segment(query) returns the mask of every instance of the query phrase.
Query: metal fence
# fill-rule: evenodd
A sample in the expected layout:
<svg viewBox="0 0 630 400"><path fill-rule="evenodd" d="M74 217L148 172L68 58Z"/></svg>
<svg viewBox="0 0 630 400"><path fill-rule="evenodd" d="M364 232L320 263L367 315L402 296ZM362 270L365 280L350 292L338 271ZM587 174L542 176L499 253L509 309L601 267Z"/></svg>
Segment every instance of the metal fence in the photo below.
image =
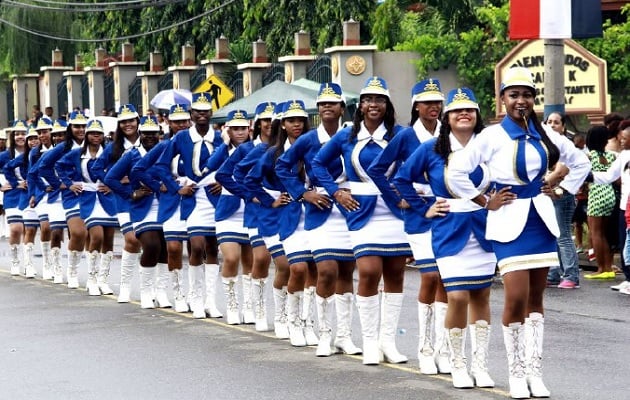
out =
<svg viewBox="0 0 630 400"><path fill-rule="evenodd" d="M331 62L331 58L327 55L319 55L307 69L306 74L306 78L319 83L332 82Z"/></svg>
<svg viewBox="0 0 630 400"><path fill-rule="evenodd" d="M81 99L83 108L85 108L90 107L89 90L89 81L87 77L88 76L82 76L81 79ZM100 111L98 110L93 110L93 112Z"/></svg>
<svg viewBox="0 0 630 400"><path fill-rule="evenodd" d="M169 89L173 89L173 76L172 72L168 72L163 77L162 76L158 82L158 91L166 90Z"/></svg>
<svg viewBox="0 0 630 400"><path fill-rule="evenodd" d="M135 106L137 110L140 115L144 115L145 110L142 110L142 83L140 77L136 77L130 84L128 88L129 102Z"/></svg>
<svg viewBox="0 0 630 400"><path fill-rule="evenodd" d="M244 94L243 91L243 76L242 71L237 71L225 84L231 89L235 96L233 100L237 100L243 98Z"/></svg>
<svg viewBox="0 0 630 400"><path fill-rule="evenodd" d="M57 106L60 114L65 113L68 109L68 102L67 79L68 79L65 75L57 85Z"/></svg>
<svg viewBox="0 0 630 400"><path fill-rule="evenodd" d="M200 67L191 75L190 80L190 87L193 92L199 85L205 81L207 77L206 73L206 69L204 66Z"/></svg>
<svg viewBox="0 0 630 400"><path fill-rule="evenodd" d="M268 68L263 76L262 81L263 87L277 80L285 81L284 64L273 63L271 67Z"/></svg>
<svg viewBox="0 0 630 400"><path fill-rule="evenodd" d="M107 110L115 109L114 86L114 81L113 76L110 72L110 74L105 74L103 80L104 78L104 103Z"/></svg>
<svg viewBox="0 0 630 400"><path fill-rule="evenodd" d="M6 98L7 108L7 115L6 113L8 125L9 124L11 124L14 118L14 91L13 87L12 82L8 82L6 85L6 94L7 100Z"/></svg>

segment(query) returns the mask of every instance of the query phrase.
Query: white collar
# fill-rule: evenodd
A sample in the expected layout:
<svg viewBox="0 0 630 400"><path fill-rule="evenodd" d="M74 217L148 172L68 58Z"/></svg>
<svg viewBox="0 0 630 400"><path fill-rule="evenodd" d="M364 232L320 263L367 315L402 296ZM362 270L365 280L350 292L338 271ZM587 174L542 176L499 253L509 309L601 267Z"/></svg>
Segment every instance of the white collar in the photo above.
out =
<svg viewBox="0 0 630 400"><path fill-rule="evenodd" d="M199 133L196 128L196 126L192 126L194 127L189 128L189 134L192 142L195 143L202 141L208 142L209 143L213 143L214 139L214 131L210 128L203 138Z"/></svg>
<svg viewBox="0 0 630 400"><path fill-rule="evenodd" d="M419 141L422 143L429 139L433 137L438 137L441 125L438 119L435 132L429 132L423 124L420 118L418 118L413 125L413 128Z"/></svg>
<svg viewBox="0 0 630 400"><path fill-rule="evenodd" d="M127 150L133 147L139 147L140 145L139 135L138 138L135 143L133 143L126 138L124 138L123 146L125 150Z"/></svg>
<svg viewBox="0 0 630 400"><path fill-rule="evenodd" d="M453 134L452 131L449 135L449 139L452 153L453 152L458 151L463 149L465 146L462 145L459 141ZM473 133L473 134L469 141L467 142L469 143L476 138L476 134Z"/></svg>
<svg viewBox="0 0 630 400"><path fill-rule="evenodd" d="M103 150L103 146L99 146L99 147L95 156L96 157L92 157L89 152L89 148L83 155L82 153L80 159L87 159L98 158L101 154Z"/></svg>
<svg viewBox="0 0 630 400"><path fill-rule="evenodd" d="M357 136L357 141L373 139L376 143L385 140L383 139L387 132L384 123L381 123L377 129L371 134L369 132L365 126L363 120L360 125L360 130Z"/></svg>
<svg viewBox="0 0 630 400"><path fill-rule="evenodd" d="M324 144L328 142L331 138L327 131L325 129L323 125L324 124L320 124L317 129L317 134L319 143L323 145Z"/></svg>

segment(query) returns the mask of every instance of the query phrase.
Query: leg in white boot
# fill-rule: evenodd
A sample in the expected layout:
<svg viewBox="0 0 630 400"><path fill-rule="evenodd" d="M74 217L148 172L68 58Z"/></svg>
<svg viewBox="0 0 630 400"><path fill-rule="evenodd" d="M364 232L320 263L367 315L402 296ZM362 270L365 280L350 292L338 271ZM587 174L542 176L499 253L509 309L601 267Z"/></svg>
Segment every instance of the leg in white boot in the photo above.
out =
<svg viewBox="0 0 630 400"><path fill-rule="evenodd" d="M337 327L336 335L334 345L337 350L346 354L361 354L362 350L353 343L352 338L352 332L351 328L352 324L353 308L353 293L349 293L339 294L335 294Z"/></svg>
<svg viewBox="0 0 630 400"><path fill-rule="evenodd" d="M53 270L51 260L51 241L41 241L42 261L42 279L47 280L53 280Z"/></svg>
<svg viewBox="0 0 630 400"><path fill-rule="evenodd" d="M419 339L418 342L418 356L420 372L427 375L437 374L437 367L435 363L434 348L434 340L433 336L434 328L434 311L433 304L427 304L418 302Z"/></svg>
<svg viewBox="0 0 630 400"><path fill-rule="evenodd" d="M509 323L509 326L502 326L503 330L504 342L507 354L509 373L509 389L511 398L520 399L529 398L530 394L527 383L525 367L525 345L524 326L519 322Z"/></svg>
<svg viewBox="0 0 630 400"><path fill-rule="evenodd" d="M130 301L131 281L133 276L133 272L138 264L140 253L131 253L124 250L123 249L121 259L121 266L120 287L119 294L117 299L118 303L126 303Z"/></svg>
<svg viewBox="0 0 630 400"><path fill-rule="evenodd" d="M266 281L265 277L260 279L252 279L252 298L254 310L255 324L255 330L261 332L268 331L269 329L267 318L266 308L265 293Z"/></svg>
<svg viewBox="0 0 630 400"><path fill-rule="evenodd" d="M14 244L10 246L11 267L10 270L11 275L16 276L20 274L20 269L19 250L19 246L18 244Z"/></svg>
<svg viewBox="0 0 630 400"><path fill-rule="evenodd" d="M451 354L450 358L451 366L451 373L453 386L457 388L472 388L474 384L473 380L468 373L465 351L466 332L466 328L455 328L448 329L448 341Z"/></svg>
<svg viewBox="0 0 630 400"><path fill-rule="evenodd" d="M228 324L233 325L241 324L242 322L241 316L239 308L238 296L236 292L237 277L235 276L233 277L223 277L222 280L223 288L225 297L227 321Z"/></svg>
<svg viewBox="0 0 630 400"><path fill-rule="evenodd" d="M206 295L204 308L207 315L212 318L220 318L224 316L219 310L216 304L217 288L217 283L219 275L220 268L218 264L206 264L205 267L205 285Z"/></svg>
<svg viewBox="0 0 630 400"><path fill-rule="evenodd" d="M289 334L289 339L292 346L299 347L306 346L307 344L304 336L303 325L300 317L303 295L303 291L292 293L288 293L287 298L287 314Z"/></svg>
<svg viewBox="0 0 630 400"><path fill-rule="evenodd" d="M550 392L547 388L542 379L542 360L543 346L544 324L544 316L540 313L530 313L529 318L525 318L525 351L526 373L527 381L532 397L550 397Z"/></svg>
<svg viewBox="0 0 630 400"><path fill-rule="evenodd" d="M168 269L168 265L164 263L159 263L156 265L155 286L155 303L158 308L168 308L172 307L172 306L168 298L167 289L169 285L171 275Z"/></svg>
<svg viewBox="0 0 630 400"><path fill-rule="evenodd" d="M304 335L306 342L308 346L314 346L318 345L319 339L315 333L314 328L314 321L313 314L315 299L315 286L304 289L301 316L303 328Z"/></svg>
<svg viewBox="0 0 630 400"><path fill-rule="evenodd" d="M490 325L484 320L479 320L469 326L471 337L471 352L472 358L471 369L471 373L474 379L476 387L494 387L495 383L488 373L488 355L490 334L491 332Z"/></svg>
<svg viewBox="0 0 630 400"><path fill-rule="evenodd" d="M254 324L255 320L253 304L252 299L252 281L251 274L245 274L241 276L241 280L243 295L243 311L242 309L243 317L243 323L248 324Z"/></svg>
<svg viewBox="0 0 630 400"><path fill-rule="evenodd" d="M51 260L53 271L53 283L58 284L62 284L64 280L63 277L63 268L61 264L61 250L59 247L51 248Z"/></svg>
<svg viewBox="0 0 630 400"><path fill-rule="evenodd" d="M99 258L99 251L95 250L88 254L87 265L88 263L88 278L86 282L86 288L88 295L93 296L99 296L101 293L97 283L97 273Z"/></svg>
<svg viewBox="0 0 630 400"><path fill-rule="evenodd" d="M113 260L113 251L109 251L101 254L101 259L97 277L97 284L100 291L103 295L109 295L113 294L113 291L109 285L108 282L111 264Z"/></svg>
<svg viewBox="0 0 630 400"><path fill-rule="evenodd" d="M24 256L23 260L24 268L24 274L26 278L34 278L36 275L36 271L34 267L33 260L33 243L26 243L24 246Z"/></svg>
<svg viewBox="0 0 630 400"><path fill-rule="evenodd" d="M75 289L79 288L78 269L79 264L81 259L81 251L72 250L68 252L68 267L67 272L68 280L67 287L71 289Z"/></svg>
<svg viewBox="0 0 630 400"><path fill-rule="evenodd" d="M317 312L319 329L319 340L316 352L316 356L325 357L331 356L333 352L331 344L332 338L332 319L334 310L333 309L335 305L335 299L334 295L327 298L324 298L316 295Z"/></svg>
<svg viewBox="0 0 630 400"><path fill-rule="evenodd" d="M288 295L286 286L281 289L273 288L274 306L274 331L276 338L281 339L289 339L289 333L287 317L287 299Z"/></svg>
<svg viewBox="0 0 630 400"><path fill-rule="evenodd" d="M190 265L188 270L189 288L189 301L190 308L193 314L193 318L200 319L206 318L206 312L204 308L204 279L205 281L204 272L204 266L203 265L195 266Z"/></svg>
<svg viewBox="0 0 630 400"><path fill-rule="evenodd" d="M151 309L155 308L154 301L154 296L153 287L155 278L156 268L155 266L146 267L140 266L140 296L141 308L146 309Z"/></svg>
<svg viewBox="0 0 630 400"><path fill-rule="evenodd" d="M395 342L397 327L402 306L403 297L403 293L393 293L383 292L383 297L381 307L381 315L379 339L379 348L383 355L385 361L392 363L404 363L408 361L407 357L399 353Z"/></svg>
<svg viewBox="0 0 630 400"><path fill-rule="evenodd" d="M172 288L174 297L175 311L180 313L184 313L189 311L189 307L185 297L181 286L183 282L182 269L175 269L171 272Z"/></svg>
<svg viewBox="0 0 630 400"><path fill-rule="evenodd" d="M356 295L356 301L361 325L363 342L363 365L378 365L380 361L380 354L378 338L379 312L379 294L367 297Z"/></svg>
<svg viewBox="0 0 630 400"><path fill-rule="evenodd" d="M435 361L439 373L444 374L451 374L450 357L450 352L448 348L447 331L445 327L445 321L447 309L447 303L440 302L436 302L432 305L434 306L434 322L435 332L434 351Z"/></svg>

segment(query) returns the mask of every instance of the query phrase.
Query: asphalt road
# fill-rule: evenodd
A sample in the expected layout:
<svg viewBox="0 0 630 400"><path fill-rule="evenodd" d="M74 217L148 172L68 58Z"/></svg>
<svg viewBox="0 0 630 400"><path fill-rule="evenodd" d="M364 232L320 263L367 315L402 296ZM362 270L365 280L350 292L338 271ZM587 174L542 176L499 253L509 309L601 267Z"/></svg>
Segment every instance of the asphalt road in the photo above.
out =
<svg viewBox="0 0 630 400"><path fill-rule="evenodd" d="M271 333L256 333L252 326L228 326L220 319L193 320L190 314L179 314L169 310L141 310L138 303L117 304L114 296L89 297L84 290L73 290L41 280L10 277L7 240L0 240L0 399L287 399L496 399L507 398L507 365L499 323L504 289L499 282L492 287L491 304L495 324L491 335L490 372L498 386L494 389L459 390L452 388L449 376L420 376L417 366L417 320L416 301L419 279L417 271L407 270L405 284L405 302L399 326L398 348L411 359L409 363L398 365L362 366L360 357L339 355L328 358L315 358L314 348L292 348L287 341L276 340ZM546 291L546 326L544 362L545 379L554 399L628 399L628 355L630 351L630 296L621 295L607 288L612 282L590 282L582 279L582 289L568 291L552 289ZM119 263L117 258L112 269L113 289L118 291ZM360 325L355 311L354 324L355 342L360 343ZM85 260L79 277L83 286L86 277ZM138 299L137 276L132 297ZM269 292L270 312L273 303ZM40 270L41 258L36 258Z"/></svg>

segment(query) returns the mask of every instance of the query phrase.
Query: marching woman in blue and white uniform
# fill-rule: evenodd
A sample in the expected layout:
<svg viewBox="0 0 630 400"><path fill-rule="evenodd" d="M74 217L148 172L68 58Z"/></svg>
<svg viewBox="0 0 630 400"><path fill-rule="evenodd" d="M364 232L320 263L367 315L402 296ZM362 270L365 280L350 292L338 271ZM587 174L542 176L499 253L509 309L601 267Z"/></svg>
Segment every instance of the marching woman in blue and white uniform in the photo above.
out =
<svg viewBox="0 0 630 400"><path fill-rule="evenodd" d="M123 155L134 147L140 146L138 129L139 117L134 106L130 104L123 104L119 109L117 117L118 125L112 142L106 146L102 153L90 167L90 172L95 179L104 183L107 172ZM129 214L129 201L122 197L119 192L114 192L116 207L117 217L121 231L124 237L124 245L121 258L121 271L119 295L117 301L122 304L130 301L131 280L140 256L141 245L135 235ZM125 175L120 183L128 186L129 179Z"/></svg>
<svg viewBox="0 0 630 400"><path fill-rule="evenodd" d="M131 173L132 167L158 143L158 135L160 130L157 119L152 116L142 116L138 128L139 136L139 146L135 146L126 152L122 156L108 171L103 181L121 200L129 203L130 220L133 226L133 231L142 245L142 252L140 260L140 294L141 308L148 309L157 306L161 308L167 308L171 307L167 294L167 290L170 278L167 263L166 245L162 229L162 224L157 221L157 213L160 191L154 192L148 187L135 180ZM122 183L125 177L129 177L129 183Z"/></svg>
<svg viewBox="0 0 630 400"><path fill-rule="evenodd" d="M34 182L40 192L46 193L39 203L38 208L43 207L46 214L47 214L51 232L50 249L50 261L53 277L53 282L57 284L63 283L63 269L61 263L61 244L64 239L63 235L67 225L63 208L60 188L54 189L43 176L40 170L42 160L46 154L58 146L64 147L68 126L66 120L55 120L52 126L51 137L52 147L44 152L42 146L38 156L36 151L34 157L39 156L37 161L34 163L29 171L29 182ZM54 161L51 167L54 176Z"/></svg>
<svg viewBox="0 0 630 400"><path fill-rule="evenodd" d="M494 383L488 374L488 351L490 328L490 309L489 304L490 288L496 265L496 259L490 243L485 238L487 210L468 199L455 198L449 191L450 183L445 175L450 163L465 146L473 142L476 136L484 127L474 94L469 88L457 88L448 93L447 100L439 136L423 143L407 160L398 172L393 182L400 193L413 209L422 212L432 223L432 244L440 274L448 295L448 308L445 323L450 351L451 371L454 386L458 388L478 387L493 387ZM480 193L485 193L490 185L490 177L486 167L480 164L471 174L470 178ZM471 371L474 381L469 376L466 362L465 347L466 334L469 320L474 323L470 325L473 359ZM422 197L417 192L414 182L428 182L435 198ZM502 192L492 194L490 207L495 206Z"/></svg>
<svg viewBox="0 0 630 400"><path fill-rule="evenodd" d="M485 129L451 161L447 176L452 192L462 198L471 200L484 207L488 199L478 191L469 175L479 164L486 163L498 190L507 188L502 197L503 202L500 208L488 212L486 236L492 243L504 284L505 302L502 319L504 340L508 358L510 395L514 398L546 397L550 395L542 379L542 364L544 319L543 297L549 266L558 266L557 241L559 230L552 200L549 196L561 179L562 186L572 192L576 192L590 170L590 164L585 154L575 147L572 142L540 124L534 111L536 91L531 72L527 68L515 67L507 70L504 75L499 94L506 108L506 115L502 121Z"/></svg>
<svg viewBox="0 0 630 400"><path fill-rule="evenodd" d="M130 177L132 180L150 188L155 193L159 193L158 212L157 221L162 224L168 259L168 268L171 273L171 278L174 300L174 308L176 312L188 312L189 308L184 291L182 287L183 281L182 271L183 243L187 238L185 221L180 218L180 211L181 195L176 192L172 193L162 190L162 182L165 178L159 174L159 170L152 168L168 145L170 139L167 139L157 144L143 157L133 165ZM171 107L168 117L169 131L169 138L174 137L177 133L190 127L190 113L186 104L176 104ZM182 177L181 165L178 156L171 165L171 172L172 179L180 179L183 183L186 178ZM163 279L161 275L158 279Z"/></svg>
<svg viewBox="0 0 630 400"><path fill-rule="evenodd" d="M356 299L362 328L363 342L363 364L379 364L382 355L391 363L407 362L407 357L399 353L395 345L396 330L402 306L405 259L412 254L405 236L402 215L397 199L392 199L381 193L366 172L371 163L402 128L395 124L395 112L386 83L382 78L374 77L368 79L360 94L360 108L356 111L352 126L339 131L316 155L312 164L313 173L318 182L339 205L347 210L346 218L359 274L359 281ZM328 171L328 166L341 155L343 159L348 182L338 185ZM382 276L384 281L384 287L381 313L378 288ZM381 317L379 334L379 314Z"/></svg>
<svg viewBox="0 0 630 400"><path fill-rule="evenodd" d="M274 113L275 104L270 102L258 104L255 111L253 139L238 146L235 150L216 172L216 180L229 192L245 201L243 224L248 232L249 243L252 249L251 298L253 305L255 327L256 331L268 331L268 324L266 310L265 290L271 258L270 254L258 229L258 212L261 205L250 200L246 190L242 183L247 173L258 159L252 157L252 162L245 165L240 164L253 149L263 143L265 148L270 139L271 133L271 119ZM283 256L284 261L288 270L287 258ZM261 151L260 156L265 152Z"/></svg>
<svg viewBox="0 0 630 400"><path fill-rule="evenodd" d="M42 156L38 165L39 176L50 186L49 197L49 213L52 228L63 226L54 224L54 217L62 212L65 217L69 233L68 250L68 265L67 269L68 283L68 288L78 288L79 284L77 272L87 235L87 230L83 221L80 217L79 202L78 196L73 192L60 180L56 166L56 162L73 149L81 147L85 138L85 130L88 120L82 112L76 110L70 114L64 142L57 145ZM56 264L54 275L54 283L63 283L63 272ZM57 258L58 253L54 247L51 250L53 261Z"/></svg>
<svg viewBox="0 0 630 400"><path fill-rule="evenodd" d="M39 185L36 172L38 163L41 155L53 147L51 135L53 124L52 120L42 116L37 122L35 129L38 134L40 145L29 152L29 169L27 178L29 201L29 207L35 210L39 221L40 231L40 239L42 254L42 279L47 280L53 279L53 265L51 261L51 231L48 213L48 207L47 194L43 185Z"/></svg>
<svg viewBox="0 0 630 400"><path fill-rule="evenodd" d="M405 231L412 250L416 265L420 273L421 281L418 297L418 314L419 328L418 355L420 371L425 374L450 373L449 355L445 340L444 322L447 307L446 294L442 285L431 245L431 221L425 218L422 210L404 205L403 210ZM406 128L394 137L371 165L367 172L382 193L386 193L393 198L397 197L387 178L387 174L392 163L403 164L420 144L433 138L439 133L441 125L440 120L444 97L441 91L439 81L434 79L425 79L412 87L412 106L410 127ZM430 186L416 183L416 190L426 197L433 197Z"/></svg>
<svg viewBox="0 0 630 400"><path fill-rule="evenodd" d="M289 338L292 346L316 345L319 341L313 330L313 320L312 316L316 278L316 272L304 229L304 221L302 203L292 200L280 178L275 174L275 167L278 159L295 141L298 137L308 130L308 116L302 100L289 100L283 106L280 129L273 145L264 154L258 163L254 166L245 179L245 186L262 206L267 209L280 207L279 237L288 260L290 273L287 288L287 315L289 327ZM292 167L304 173L303 169L296 165Z"/></svg>
<svg viewBox="0 0 630 400"><path fill-rule="evenodd" d="M222 187L215 181L214 176L207 171L206 166L209 157L222 142L220 132L213 130L210 124L212 98L209 93L193 93L191 108L191 117L195 125L189 129L181 131L172 139L160 157L156 166L162 176L168 178L171 174L171 165L177 156L181 162L183 175L188 179L183 185L172 179L165 179L163 182L169 192L182 194L181 218L185 220L190 247L188 276L189 280L189 303L194 318L206 318L204 299L204 273L218 276L218 250L215 233L215 206Z"/></svg>
<svg viewBox="0 0 630 400"><path fill-rule="evenodd" d="M355 346L351 337L352 312L354 295L353 276L355 265L350 236L342 210L330 200L323 187L319 186L312 173L311 166L312 159L322 146L338 131L341 118L345 109L345 102L340 85L332 83L322 83L316 101L321 122L318 127L300 136L294 143L277 161L276 172L284 184L292 198L302 200L305 209L304 228L307 233L307 241L317 267L317 276L316 299L319 333L319 340L316 356L332 356L333 309L337 310L337 325L334 347L347 354L361 354L361 349ZM328 170L338 183L345 180L341 158L329 164ZM304 165L304 176L300 175L297 165Z"/></svg>
<svg viewBox="0 0 630 400"><path fill-rule="evenodd" d="M11 275L19 275L21 271L20 258L20 246L24 228L22 218L22 214L18 207L20 191L18 188L14 188L9 183L5 181L0 189L3 193L3 205L9 228L9 239L11 266L10 269ZM26 141L25 137L28 128L25 121L20 120L16 120L11 128L6 128L9 135L9 145L7 149L0 154L0 166L4 172L6 164L24 152L26 147Z"/></svg>
<svg viewBox="0 0 630 400"><path fill-rule="evenodd" d="M86 137L81 148L74 149L64 155L56 164L59 178L63 183L78 199L81 220L85 223L88 233L87 251L88 277L86 284L86 288L90 296L113 293L108 286L107 281L101 278L109 274L109 266L112 260L114 236L118 223L116 216L115 200L110 189L101 182L94 179L90 173L90 166L103 151L104 131L102 124L97 120L90 120L86 127ZM99 266L105 265L106 271L100 271Z"/></svg>
<svg viewBox="0 0 630 400"><path fill-rule="evenodd" d="M251 279L252 259L252 248L249 241L248 231L244 224L244 203L241 198L223 188L217 205L215 214L217 239L223 258L223 264L221 273L226 305L227 324L255 323L252 299ZM206 167L211 173L217 171L226 160L244 143L250 141L249 130L249 123L246 110L233 110L228 113L226 122L227 138L224 138L227 142L218 147L208 160ZM239 262L242 266L242 274L241 279L243 295L243 301L242 316L239 307L237 290Z"/></svg>
<svg viewBox="0 0 630 400"><path fill-rule="evenodd" d="M10 140L9 155L13 152L13 156L4 164L3 171L7 183L2 188L7 189L4 193L4 201L7 218L10 228L10 238L12 265L12 274L16 275L21 272L28 278L34 278L36 274L32 261L33 243L38 223L37 216L33 208L24 214L28 206L28 191L26 178L28 170L28 156L30 149L39 144L37 133L31 128L26 131L21 128L26 126L24 121L17 121L14 125ZM23 253L22 268L14 269L15 264L19 265L18 256L13 254L15 247L19 246L22 240L24 244ZM28 219L28 235L26 235L26 226L25 215Z"/></svg>

